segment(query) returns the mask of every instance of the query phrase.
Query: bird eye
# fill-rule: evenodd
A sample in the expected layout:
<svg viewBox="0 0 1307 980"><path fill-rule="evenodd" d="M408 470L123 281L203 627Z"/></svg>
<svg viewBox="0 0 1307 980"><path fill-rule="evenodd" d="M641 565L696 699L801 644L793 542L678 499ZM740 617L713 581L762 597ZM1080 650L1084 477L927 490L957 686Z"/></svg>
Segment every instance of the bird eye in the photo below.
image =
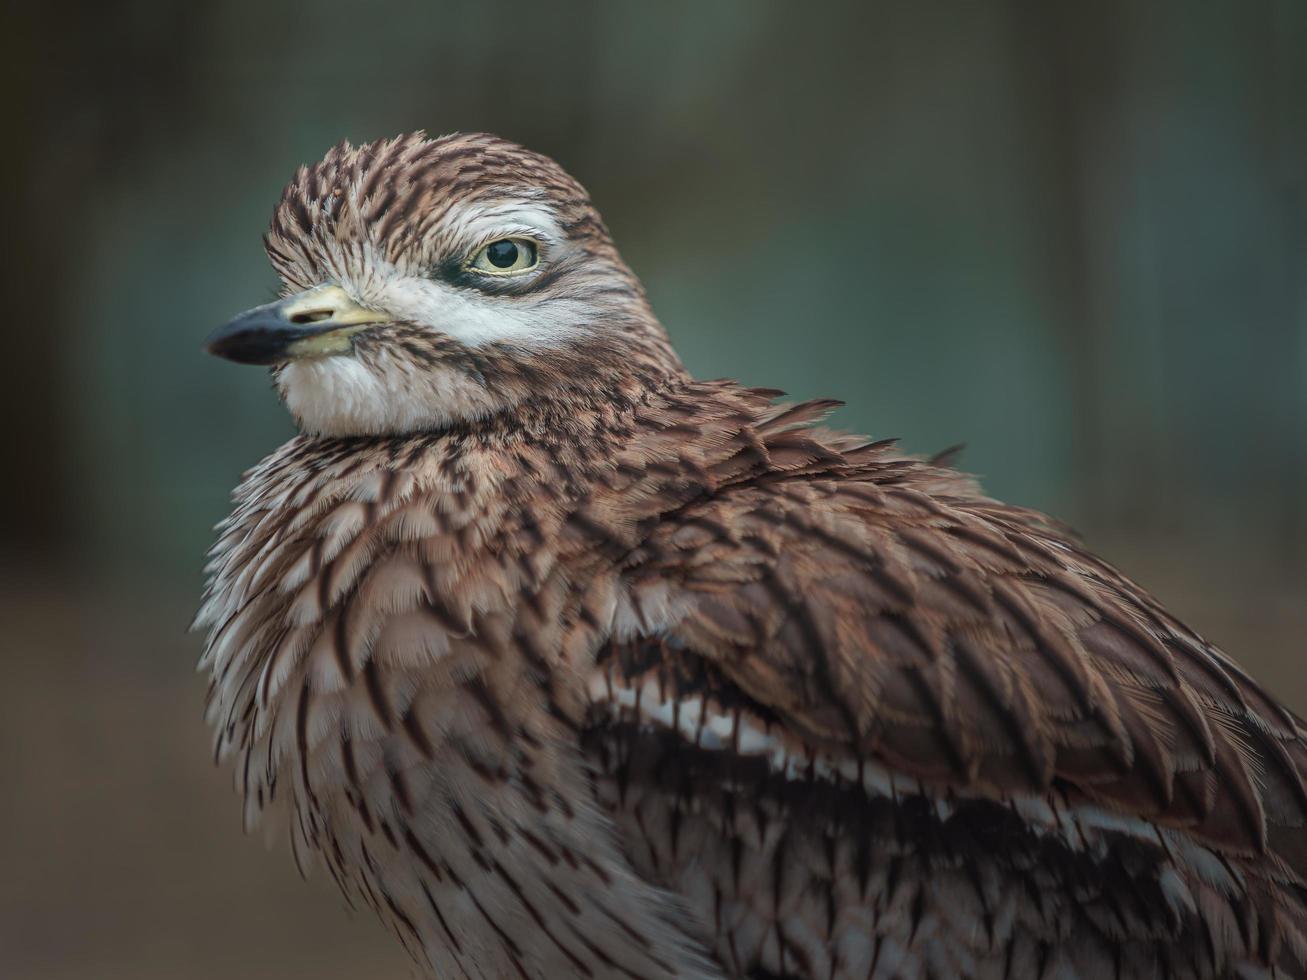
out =
<svg viewBox="0 0 1307 980"><path fill-rule="evenodd" d="M492 275L515 275L534 269L538 260L538 250L535 242L524 238L504 238L492 242L480 249L469 263L469 267L479 272Z"/></svg>

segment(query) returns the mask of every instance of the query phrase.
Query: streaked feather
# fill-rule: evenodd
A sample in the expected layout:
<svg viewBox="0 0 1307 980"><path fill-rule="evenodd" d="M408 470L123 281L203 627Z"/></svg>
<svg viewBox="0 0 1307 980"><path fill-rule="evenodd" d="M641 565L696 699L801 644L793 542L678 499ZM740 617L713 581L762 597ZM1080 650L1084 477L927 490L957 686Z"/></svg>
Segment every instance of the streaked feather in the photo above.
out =
<svg viewBox="0 0 1307 980"><path fill-rule="evenodd" d="M485 213L543 209L578 250L572 264L540 285L543 296L606 296L614 312L542 346L470 342L413 322L359 341L357 364L397 383L393 398L447 392L450 403L386 416L444 421L374 436L299 436L247 473L213 551L199 626L208 630L209 715L219 756L232 761L249 820L284 806L297 863L319 856L352 904L373 908L424 971L440 976L617 977L1169 977L1296 976L1307 970L1307 743L1302 723L1222 654L1044 515L992 501L946 463L821 427L836 401L774 405L778 392L689 379L581 188L551 161L489 136L340 145L286 188L268 236L269 255L290 288L342 277L356 284L435 262L466 232L468 202Z"/></svg>

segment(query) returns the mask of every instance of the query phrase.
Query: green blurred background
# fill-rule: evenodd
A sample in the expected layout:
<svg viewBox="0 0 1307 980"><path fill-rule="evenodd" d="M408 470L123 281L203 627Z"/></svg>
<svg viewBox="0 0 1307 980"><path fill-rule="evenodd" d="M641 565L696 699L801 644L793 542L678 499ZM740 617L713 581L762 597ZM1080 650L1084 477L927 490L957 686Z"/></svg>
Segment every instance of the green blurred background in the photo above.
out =
<svg viewBox="0 0 1307 980"><path fill-rule="evenodd" d="M0 687L0 975L11 978L406 976L407 965L368 918L348 919L322 878L302 886L285 849L242 838L228 776L211 767L194 664L200 641L184 632L201 585L201 556L239 473L292 431L262 372L204 358L198 347L211 326L269 297L275 285L258 241L284 180L343 136L358 142L412 130L491 130L553 155L587 185L693 371L848 401L838 422L926 453L965 441L963 461L995 494L1056 512L1303 712L1307 700L1307 5L1298 0L919 3L660 2L136 2L82 8L10 4L0 25L6 139L0 165L6 234L1 394L8 464L0 508L8 522L0 562L5 667Z"/></svg>

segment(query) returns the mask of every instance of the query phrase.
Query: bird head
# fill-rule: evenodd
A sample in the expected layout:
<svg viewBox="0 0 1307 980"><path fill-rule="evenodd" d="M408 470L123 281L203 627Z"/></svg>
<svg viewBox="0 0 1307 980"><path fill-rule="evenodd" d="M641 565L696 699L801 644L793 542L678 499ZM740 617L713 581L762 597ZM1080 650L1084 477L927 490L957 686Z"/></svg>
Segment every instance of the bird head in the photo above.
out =
<svg viewBox="0 0 1307 980"><path fill-rule="evenodd" d="M342 142L313 167L301 167L284 191L264 240L267 252L284 285L282 299L248 311L217 330L206 342L209 352L241 363L269 365L287 407L306 433L331 436L400 434L435 429L500 413L531 399L565 399L657 383L683 371L635 276L624 263L584 188L550 159L492 135L458 134L431 140L419 133L355 147Z"/></svg>

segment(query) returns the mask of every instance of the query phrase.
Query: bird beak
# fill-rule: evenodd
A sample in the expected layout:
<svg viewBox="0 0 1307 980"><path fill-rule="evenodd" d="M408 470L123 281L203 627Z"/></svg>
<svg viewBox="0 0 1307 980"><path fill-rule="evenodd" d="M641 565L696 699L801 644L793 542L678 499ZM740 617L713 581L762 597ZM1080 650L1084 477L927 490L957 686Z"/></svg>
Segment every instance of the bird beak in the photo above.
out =
<svg viewBox="0 0 1307 980"><path fill-rule="evenodd" d="M392 318L383 313L360 306L340 286L328 284L314 287L279 301L254 308L240 315L212 333L205 342L206 352L243 364L270 365L300 358L345 353L352 349L352 336L372 325L387 322Z"/></svg>

